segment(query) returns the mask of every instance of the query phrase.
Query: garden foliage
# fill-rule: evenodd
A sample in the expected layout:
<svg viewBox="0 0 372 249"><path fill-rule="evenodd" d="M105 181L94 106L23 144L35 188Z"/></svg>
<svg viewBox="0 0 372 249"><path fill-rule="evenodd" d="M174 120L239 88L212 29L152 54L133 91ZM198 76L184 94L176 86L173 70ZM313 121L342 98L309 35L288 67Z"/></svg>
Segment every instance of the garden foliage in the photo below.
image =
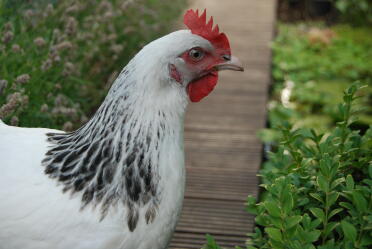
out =
<svg viewBox="0 0 372 249"><path fill-rule="evenodd" d="M372 131L371 127L364 135L350 129L350 125L355 121L353 114L352 103L355 99L357 87L353 85L345 91L343 98L344 102L338 106L339 111L343 118L331 132L326 134L318 134L312 129L293 129L287 122L280 126L281 135L280 144L276 153L271 153L269 161L265 164L261 174L263 182L262 186L267 191L261 201L256 204L254 197L248 197L247 210L257 215L256 222L259 226L252 235L249 248L326 249L343 249L366 248L372 245Z"/></svg>
<svg viewBox="0 0 372 249"><path fill-rule="evenodd" d="M281 134L277 151L270 154L270 159L265 164L260 173L265 191L258 203L254 197L249 196L247 200L247 211L256 215L256 225L255 232L250 235L247 248L272 249L364 249L372 247L372 126L364 135L350 129L350 125L355 121L354 111L351 105L356 98L357 86L353 85L345 91L342 104L338 106L339 111L343 118L329 133L319 134L312 129L293 129L289 123L284 122L278 128ZM212 249L218 248L210 237L205 248Z"/></svg>
<svg viewBox="0 0 372 249"><path fill-rule="evenodd" d="M185 4L186 0L166 0L162 1L150 0L46 0L34 1L12 0L0 0L0 119L13 125L55 128L69 130L77 127L86 120L101 102L112 82L126 63L147 43L161 36L170 31L174 19L178 17Z"/></svg>
<svg viewBox="0 0 372 249"><path fill-rule="evenodd" d="M337 8L340 13L340 16L342 20L357 25L368 25L372 24L372 2L369 0L333 0L336 8Z"/></svg>
<svg viewBox="0 0 372 249"><path fill-rule="evenodd" d="M369 85L372 83L371 63L372 53L372 37L369 35L372 31L371 27L363 27L353 28L347 25L338 25L330 27L325 27L321 24L308 23L310 24L280 24L278 36L273 44L273 76L275 83L273 87L272 95L269 105L269 121L272 126L284 120L290 121L296 128L301 127L314 128L319 132L325 132L336 124L341 118L336 107L342 98L342 91L357 80ZM361 109L358 114L359 120L352 125L356 128L365 131L372 122L372 87L362 89L359 93L361 97L355 104ZM267 142L275 140L271 130L266 133L262 133L262 137Z"/></svg>

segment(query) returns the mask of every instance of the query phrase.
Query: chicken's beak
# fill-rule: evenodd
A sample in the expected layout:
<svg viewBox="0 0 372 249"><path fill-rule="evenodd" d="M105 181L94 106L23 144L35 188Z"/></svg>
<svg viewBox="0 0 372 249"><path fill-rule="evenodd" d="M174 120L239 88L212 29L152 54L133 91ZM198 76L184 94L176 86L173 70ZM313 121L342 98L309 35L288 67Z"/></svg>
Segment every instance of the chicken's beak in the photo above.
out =
<svg viewBox="0 0 372 249"><path fill-rule="evenodd" d="M231 56L227 61L216 65L212 68L216 71L227 70L240 71L244 71L244 69L241 62L240 61L237 57Z"/></svg>

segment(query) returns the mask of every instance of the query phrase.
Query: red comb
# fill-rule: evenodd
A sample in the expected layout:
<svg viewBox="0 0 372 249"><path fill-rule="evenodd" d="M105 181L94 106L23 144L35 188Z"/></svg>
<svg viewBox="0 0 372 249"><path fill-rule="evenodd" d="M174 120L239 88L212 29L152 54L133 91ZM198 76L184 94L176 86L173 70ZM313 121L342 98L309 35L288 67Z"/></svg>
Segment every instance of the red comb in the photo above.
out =
<svg viewBox="0 0 372 249"><path fill-rule="evenodd" d="M206 10L199 16L198 10L195 11L191 9L185 13L184 18L184 24L191 30L192 34L198 35L206 39L212 43L217 49L221 49L225 51L230 54L230 47L228 39L224 33L219 33L219 28L217 24L213 29L213 18L212 16L206 24Z"/></svg>

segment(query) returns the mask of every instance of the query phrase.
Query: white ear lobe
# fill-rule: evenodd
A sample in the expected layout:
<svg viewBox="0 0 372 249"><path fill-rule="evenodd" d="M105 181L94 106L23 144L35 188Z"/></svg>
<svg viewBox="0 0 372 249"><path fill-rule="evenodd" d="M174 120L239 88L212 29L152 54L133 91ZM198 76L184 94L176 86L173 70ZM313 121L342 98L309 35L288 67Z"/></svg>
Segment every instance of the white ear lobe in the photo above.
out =
<svg viewBox="0 0 372 249"><path fill-rule="evenodd" d="M178 67L179 66L185 67L183 66L185 66L185 62L182 58L178 57L174 60L174 65Z"/></svg>
<svg viewBox="0 0 372 249"><path fill-rule="evenodd" d="M190 69L182 58L179 57L174 60L174 66L178 69L176 70L180 73L182 80L182 85L185 86L196 77L196 73L191 70Z"/></svg>

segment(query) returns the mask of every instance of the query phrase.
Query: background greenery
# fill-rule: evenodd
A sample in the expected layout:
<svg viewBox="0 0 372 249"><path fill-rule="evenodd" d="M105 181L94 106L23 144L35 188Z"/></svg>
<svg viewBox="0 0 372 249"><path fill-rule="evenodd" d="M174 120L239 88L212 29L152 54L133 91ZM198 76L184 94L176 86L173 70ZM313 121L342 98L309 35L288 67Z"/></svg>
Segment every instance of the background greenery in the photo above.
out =
<svg viewBox="0 0 372 249"><path fill-rule="evenodd" d="M52 0L29 1L15 0L0 0L0 118L6 122L15 125L34 127L45 127L69 130L80 126L101 102L112 82L126 63L147 43L169 32L172 28L172 24L181 13L186 4L186 0L135 0L64 0L60 1Z"/></svg>
<svg viewBox="0 0 372 249"><path fill-rule="evenodd" d="M340 13L341 20L355 25L362 25L360 26L368 25L372 24L372 5L370 0L333 0L335 4L335 6Z"/></svg>
<svg viewBox="0 0 372 249"><path fill-rule="evenodd" d="M372 27L352 27L345 24L328 27L321 23L281 24L278 30L278 34L273 45L273 75L274 83L269 104L269 120L272 127L284 120L290 121L295 128L302 127L313 128L320 132L325 132L336 124L341 118L337 109L337 104L341 101L344 89L354 82L359 81L370 86L372 82L372 31ZM372 122L372 90L369 86L358 93L361 98L355 103L359 108L358 119L352 126L365 131ZM267 142L275 140L276 134L269 130L261 132L262 139Z"/></svg>
<svg viewBox="0 0 372 249"><path fill-rule="evenodd" d="M277 128L280 132L280 144L275 152L270 153L269 158L260 173L265 191L258 203L251 195L247 201L247 211L256 214L256 222L258 226L252 235L247 247L251 249L255 248L322 249L338 249L367 248L372 245L372 127L362 135L357 131L352 130L351 125L355 121L357 108L351 104L357 99L357 86L353 85L344 92L343 103L338 105L339 114L342 118L335 126L326 133L318 133L313 129L302 128L296 129L285 121Z"/></svg>

